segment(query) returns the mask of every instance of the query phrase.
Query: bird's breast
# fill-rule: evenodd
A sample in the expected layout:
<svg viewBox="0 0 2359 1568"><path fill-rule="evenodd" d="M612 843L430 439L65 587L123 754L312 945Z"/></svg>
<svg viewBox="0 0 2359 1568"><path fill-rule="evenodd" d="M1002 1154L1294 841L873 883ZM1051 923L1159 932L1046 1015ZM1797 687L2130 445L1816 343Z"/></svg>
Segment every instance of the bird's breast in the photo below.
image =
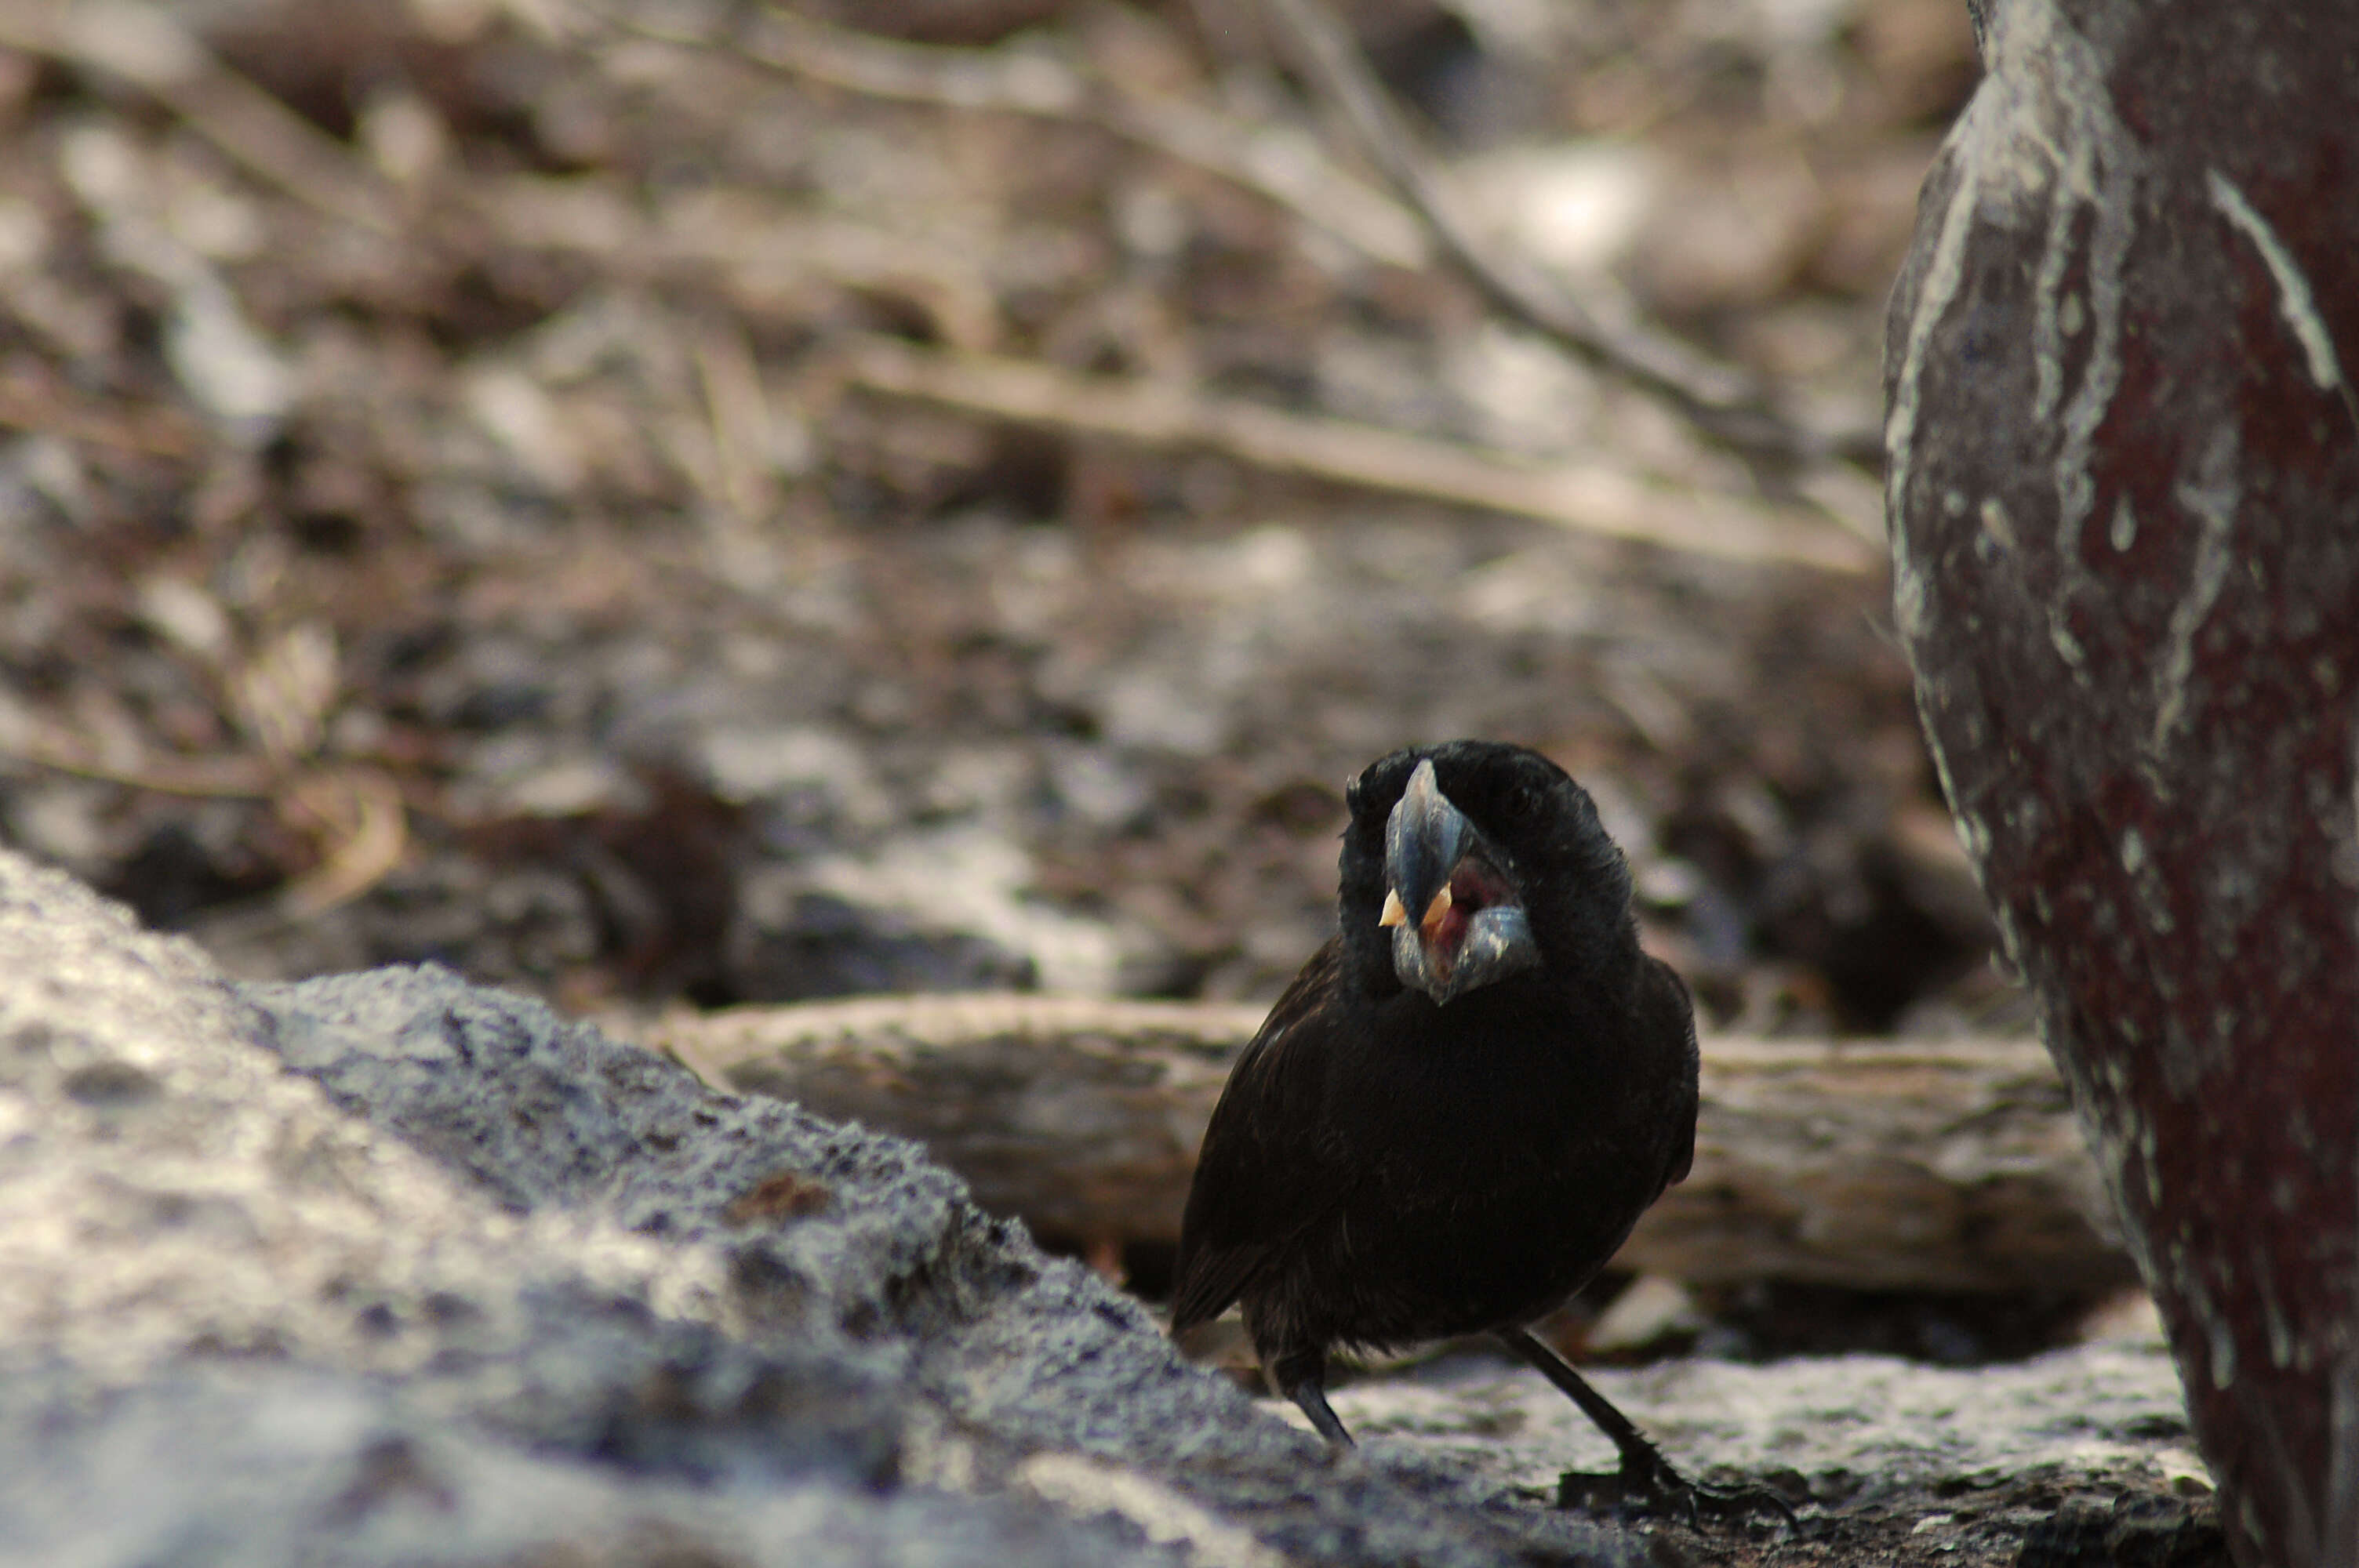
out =
<svg viewBox="0 0 2359 1568"><path fill-rule="evenodd" d="M1661 1188L1681 1125L1678 1108L1647 1085L1661 1073L1650 1058L1651 1042L1558 1016L1487 1018L1471 1009L1447 1038L1381 1037L1347 1076L1333 1106L1345 1165L1361 1173L1347 1206L1360 1245L1395 1253L1384 1265L1439 1279L1483 1280L1493 1295L1518 1297L1574 1289L1602 1265Z"/></svg>

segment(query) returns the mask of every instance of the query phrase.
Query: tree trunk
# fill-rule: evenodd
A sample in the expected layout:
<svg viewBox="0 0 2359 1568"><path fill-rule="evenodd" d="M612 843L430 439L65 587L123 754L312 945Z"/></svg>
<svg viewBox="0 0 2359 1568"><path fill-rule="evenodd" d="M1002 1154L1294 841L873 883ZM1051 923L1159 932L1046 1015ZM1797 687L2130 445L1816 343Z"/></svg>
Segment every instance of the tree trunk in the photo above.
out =
<svg viewBox="0 0 2359 1568"><path fill-rule="evenodd" d="M2359 335L2359 5L2333 0L2003 0L1985 8L1987 75L1924 187L1914 248L1894 297L1886 341L1888 480L1896 620L1917 672L1919 708L1960 825L2168 1325L2236 1557L2248 1567L2359 1563L2359 1381L2354 1378L2354 1231L2359 1229L2359 928L2354 928L2354 708L2359 677L2359 408L2349 379ZM2339 1447L2332 1411L2338 1380L2350 1402Z"/></svg>

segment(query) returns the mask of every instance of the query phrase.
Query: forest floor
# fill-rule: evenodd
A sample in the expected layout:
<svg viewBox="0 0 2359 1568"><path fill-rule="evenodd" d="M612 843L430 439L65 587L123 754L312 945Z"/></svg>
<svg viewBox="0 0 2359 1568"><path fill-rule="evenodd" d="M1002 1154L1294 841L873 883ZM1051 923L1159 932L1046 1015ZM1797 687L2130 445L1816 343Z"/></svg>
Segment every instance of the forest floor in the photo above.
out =
<svg viewBox="0 0 2359 1568"><path fill-rule="evenodd" d="M1399 188L1277 5L927 0L802 7L527 0L212 0L0 7L0 839L74 871L251 977L430 960L583 1011L988 986L1214 1000L1273 997L1329 925L1343 780L1398 743L1473 733L1539 744L1587 783L1636 870L1648 942L1692 979L1708 1030L1835 1037L2026 1031L1921 743L1888 618L1875 446L1883 306L1927 163L1976 72L1963 6L1951 0L1366 1L1343 18L1441 180L1471 248L1690 388L1775 387L1774 409L1732 437L1487 296ZM1953 1360L2024 1353L2071 1336L2054 1303L1846 1303L1771 1293L1746 1307L1759 1348L1922 1348L1936 1320Z"/></svg>

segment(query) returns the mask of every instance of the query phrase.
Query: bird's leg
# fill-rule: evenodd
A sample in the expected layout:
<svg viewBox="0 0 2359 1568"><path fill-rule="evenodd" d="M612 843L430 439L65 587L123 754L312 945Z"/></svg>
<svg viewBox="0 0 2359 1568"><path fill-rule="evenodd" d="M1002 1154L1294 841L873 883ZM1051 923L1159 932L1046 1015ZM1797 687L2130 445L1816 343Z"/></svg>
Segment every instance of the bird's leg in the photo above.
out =
<svg viewBox="0 0 2359 1568"><path fill-rule="evenodd" d="M1692 1481L1680 1475L1646 1436L1569 1364L1526 1328L1497 1331L1496 1338L1555 1385L1614 1443L1620 1455L1619 1489L1622 1498L1660 1507L1693 1524L1705 1513L1717 1518L1734 1518L1763 1511L1776 1512L1790 1527L1798 1522L1789 1506L1775 1493L1758 1485L1724 1489ZM1560 1485L1560 1507L1576 1493L1570 1473Z"/></svg>
<svg viewBox="0 0 2359 1568"><path fill-rule="evenodd" d="M1265 1362L1266 1374L1275 1388L1291 1400L1308 1416L1315 1429L1332 1444L1341 1447L1353 1447L1353 1441L1329 1404L1323 1391L1326 1360L1322 1350L1315 1348L1287 1351Z"/></svg>

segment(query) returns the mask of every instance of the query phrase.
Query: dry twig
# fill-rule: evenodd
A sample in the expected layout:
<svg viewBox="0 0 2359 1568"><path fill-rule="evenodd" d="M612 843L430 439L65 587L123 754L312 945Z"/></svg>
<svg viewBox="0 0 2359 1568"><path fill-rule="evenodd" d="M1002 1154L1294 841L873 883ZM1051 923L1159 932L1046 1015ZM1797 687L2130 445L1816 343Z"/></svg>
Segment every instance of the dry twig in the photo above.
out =
<svg viewBox="0 0 2359 1568"><path fill-rule="evenodd" d="M179 460L194 456L198 448L198 433L179 410L158 407L97 408L55 387L38 387L19 378L0 383L0 429L23 430L152 457Z"/></svg>
<svg viewBox="0 0 2359 1568"><path fill-rule="evenodd" d="M891 338L864 336L846 343L840 370L845 384L1025 425L1119 439L1152 448L1207 449L1268 470L1543 520L1590 534L1732 558L1790 563L1848 575L1871 570L1876 557L1868 544L1807 514L1783 512L1765 502L1648 484L1616 468L1594 462L1540 467L1504 454L1324 417L1299 415L1152 381L1077 374L1045 364L987 355L939 353Z"/></svg>
<svg viewBox="0 0 2359 1568"><path fill-rule="evenodd" d="M1754 376L1708 357L1639 321L1625 300L1615 309L1593 308L1511 259L1492 254L1453 213L1444 190L1346 33L1312 0L1270 0L1271 8L1294 38L1317 85L1342 108L1370 156L1408 204L1407 209L1323 160L1180 101L1130 96L1034 48L957 49L886 41L773 10L760 29L735 46L750 59L810 80L874 97L1090 124L1274 200L1375 260L1414 268L1427 264L1430 238L1501 311L1531 326L1580 358L1662 398L1709 438L1748 455L1810 463L1834 457L1871 467L1881 460L1881 434L1874 429L1820 429L1798 420ZM712 48L715 40L614 17L622 30L688 47Z"/></svg>
<svg viewBox="0 0 2359 1568"><path fill-rule="evenodd" d="M1715 362L1636 319L1611 320L1510 258L1491 254L1453 212L1445 191L1350 36L1316 0L1266 0L1293 38L1312 80L1340 108L1371 157L1426 223L1441 248L1497 308L1538 330L1581 358L1663 399L1710 438L1745 453L1786 460L1843 459L1870 467L1881 461L1881 434L1875 430L1816 430L1779 408L1769 389L1742 370Z"/></svg>
<svg viewBox="0 0 2359 1568"><path fill-rule="evenodd" d="M213 58L170 10L138 0L78 0L61 6L0 8L0 45L105 73L134 83L249 172L317 211L378 234L396 232L394 207L374 172L294 111Z"/></svg>
<svg viewBox="0 0 2359 1568"><path fill-rule="evenodd" d="M274 903L288 920L310 919L362 895L398 867L408 849L406 806L397 782L373 768L335 768L296 778L277 801L282 813L311 826L323 849L321 863L279 889Z"/></svg>
<svg viewBox="0 0 2359 1568"><path fill-rule="evenodd" d="M32 766L150 793L184 797L266 801L321 845L321 860L312 869L285 883L269 903L272 918L293 920L313 917L363 894L399 866L409 848L407 805L397 782L379 769L350 766L290 772L283 759L254 754L229 757L148 759L131 766L110 765L60 740L37 738L0 756Z"/></svg>
<svg viewBox="0 0 2359 1568"><path fill-rule="evenodd" d="M88 748L38 730L0 753L0 764L12 761L48 771L155 794L194 799L269 799L279 791L279 780L266 759L251 754L202 758L179 756L167 759L143 759L135 764L117 764L102 760Z"/></svg>
<svg viewBox="0 0 2359 1568"><path fill-rule="evenodd" d="M1430 254L1423 228L1400 204L1290 139L1250 130L1180 100L1130 95L1038 49L1003 46L986 50L899 43L828 26L774 8L760 28L729 47L767 67L869 97L1091 125L1273 200L1375 262L1408 268L1424 267ZM611 25L649 39L709 49L719 41L614 16Z"/></svg>
<svg viewBox="0 0 2359 1568"><path fill-rule="evenodd" d="M324 627L306 622L234 663L227 649L186 646L231 725L249 748L233 756L145 758L131 765L109 763L92 746L43 725L0 754L0 764L10 761L148 792L193 798L238 798L269 802L279 817L314 842L318 863L282 885L268 904L268 918L291 921L312 917L364 893L400 865L409 844L407 806L398 784L382 769L334 761L325 753L327 723L342 686L334 642Z"/></svg>

